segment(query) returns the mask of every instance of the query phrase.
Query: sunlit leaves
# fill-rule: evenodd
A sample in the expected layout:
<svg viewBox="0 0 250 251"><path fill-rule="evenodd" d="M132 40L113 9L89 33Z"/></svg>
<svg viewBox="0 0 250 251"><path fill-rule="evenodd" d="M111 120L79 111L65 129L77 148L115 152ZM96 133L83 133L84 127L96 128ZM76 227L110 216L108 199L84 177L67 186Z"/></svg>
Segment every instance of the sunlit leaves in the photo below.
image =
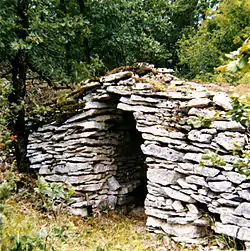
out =
<svg viewBox="0 0 250 251"><path fill-rule="evenodd" d="M240 48L236 51L230 52L232 53L225 55L231 60L228 64L224 65L221 66L216 69L219 71L230 71L235 72L239 71L246 72L250 70L250 39L247 39Z"/></svg>
<svg viewBox="0 0 250 251"><path fill-rule="evenodd" d="M202 22L198 28L197 32L194 32L188 36L183 37L180 43L179 55L181 63L181 67L186 71L188 77L203 76L207 73L214 73L214 68L221 64L225 64L224 55L226 54L227 57L234 58L238 52L230 53L229 52L236 50L250 34L249 26L250 22L250 8L247 8L247 0L222 0L217 10L210 13L206 20ZM242 61L238 61L230 64L228 67L231 71L236 71L238 67L244 68L245 58ZM220 70L225 71L226 67L222 66Z"/></svg>

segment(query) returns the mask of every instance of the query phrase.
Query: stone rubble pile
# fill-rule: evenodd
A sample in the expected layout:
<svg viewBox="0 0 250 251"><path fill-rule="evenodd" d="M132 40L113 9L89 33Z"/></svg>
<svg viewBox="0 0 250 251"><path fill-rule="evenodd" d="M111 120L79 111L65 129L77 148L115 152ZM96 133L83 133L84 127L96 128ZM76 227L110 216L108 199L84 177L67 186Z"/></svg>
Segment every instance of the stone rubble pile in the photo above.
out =
<svg viewBox="0 0 250 251"><path fill-rule="evenodd" d="M246 241L250 241L250 182L246 175L236 172L234 164L241 160L240 156L232 155L236 146L247 151L249 137L245 127L231 119L227 112L231 109L230 99L225 93L214 91L198 83L183 81L171 75L169 69L156 69L149 65L141 65L134 68L125 68L118 72L103 77L98 81L88 81L84 84L91 87L80 99L84 106L81 112L60 124L54 122L40 128L30 135L28 151L32 169L33 168L49 182L60 182L71 183L75 190L75 203L70 207L73 213L85 215L87 202L97 207L106 206L112 208L116 206L135 202L143 194L139 188L147 183L147 193L145 201L145 211L148 217L147 224L149 230L159 233L165 233L176 236L177 240L206 236L212 229L217 233L222 233Z"/></svg>

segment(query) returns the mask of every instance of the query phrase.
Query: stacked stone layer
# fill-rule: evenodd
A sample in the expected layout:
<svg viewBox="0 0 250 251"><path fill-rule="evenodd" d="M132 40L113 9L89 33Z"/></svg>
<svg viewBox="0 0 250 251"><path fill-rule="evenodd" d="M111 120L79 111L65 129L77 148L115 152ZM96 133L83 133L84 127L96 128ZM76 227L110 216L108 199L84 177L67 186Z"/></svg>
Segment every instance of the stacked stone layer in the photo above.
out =
<svg viewBox="0 0 250 251"><path fill-rule="evenodd" d="M28 150L31 166L49 182L62 182L71 183L75 190L75 202L71 208L72 212L84 215L87 202L97 206L104 205L112 208L132 202L136 197L134 191L143 184L143 176L147 170L147 194L145 202L145 211L148 217L147 224L152 231L166 233L182 238L195 238L207 235L211 226L208 214L215 216L215 222L211 228L217 233L222 233L246 241L250 241L250 185L248 177L235 171L233 165L241 158L232 154L236 145L243 150L248 150L248 135L246 129L239 123L232 120L227 111L231 109L230 99L225 93L212 91L197 83L182 81L171 75L167 69L155 69L149 66L141 66L130 70L126 70L105 76L98 81L89 81L84 84L91 87L79 102L85 103L82 111L59 125L54 122L40 128L30 136ZM211 160L202 161L205 153L223 160L224 164Z"/></svg>

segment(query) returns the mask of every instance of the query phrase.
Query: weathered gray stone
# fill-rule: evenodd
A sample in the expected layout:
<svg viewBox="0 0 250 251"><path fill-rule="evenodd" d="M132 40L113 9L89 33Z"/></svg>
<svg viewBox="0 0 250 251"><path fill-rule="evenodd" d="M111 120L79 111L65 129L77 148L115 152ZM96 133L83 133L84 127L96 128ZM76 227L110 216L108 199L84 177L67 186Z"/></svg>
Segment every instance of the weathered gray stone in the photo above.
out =
<svg viewBox="0 0 250 251"><path fill-rule="evenodd" d="M161 227L162 224L162 220L158 219L160 218L156 218L154 217L151 216L147 217L146 225L149 227L157 228Z"/></svg>
<svg viewBox="0 0 250 251"><path fill-rule="evenodd" d="M204 178L204 177L197 176L195 175L190 175L192 176L187 176L185 179L186 182L189 183L199 185L204 187L208 187L208 185Z"/></svg>
<svg viewBox="0 0 250 251"><path fill-rule="evenodd" d="M232 109L231 100L228 96L223 93L219 92L221 93L217 93L213 98L213 102L217 105L221 107L225 110L227 111Z"/></svg>
<svg viewBox="0 0 250 251"><path fill-rule="evenodd" d="M228 181L219 181L217 182L208 182L208 185L210 189L214 192L231 192L233 188L232 183Z"/></svg>
<svg viewBox="0 0 250 251"><path fill-rule="evenodd" d="M197 219L197 215L196 217L170 217L167 219L167 223L172 224L184 225L189 224L189 223L195 221L193 220Z"/></svg>
<svg viewBox="0 0 250 251"><path fill-rule="evenodd" d="M198 193L202 195L207 196L208 194L208 189L206 188L200 188L202 189L198 189Z"/></svg>
<svg viewBox="0 0 250 251"><path fill-rule="evenodd" d="M244 216L246 218L250 219L250 203L245 202L241 203L235 210L234 213L235 215Z"/></svg>
<svg viewBox="0 0 250 251"><path fill-rule="evenodd" d="M207 217L201 217L197 219L193 222L193 225L198 226L205 226L210 227L211 225L210 219Z"/></svg>
<svg viewBox="0 0 250 251"><path fill-rule="evenodd" d="M197 163L201 163L200 162L202 159L202 154L200 153L187 153L184 155L184 159L187 160L192 161Z"/></svg>
<svg viewBox="0 0 250 251"><path fill-rule="evenodd" d="M183 104L179 107L183 108L188 107L186 108L197 107L195 108L200 107L206 107L210 104L208 103L211 103L211 100L207 98L196 98L198 99L193 99L184 104Z"/></svg>
<svg viewBox="0 0 250 251"><path fill-rule="evenodd" d="M111 210L114 210L118 200L117 197L118 196L113 195L109 195L108 198L108 205Z"/></svg>
<svg viewBox="0 0 250 251"><path fill-rule="evenodd" d="M112 93L118 94L121 95L127 96L131 95L131 89L130 87L120 86L109 86L106 88L107 92Z"/></svg>
<svg viewBox="0 0 250 251"><path fill-rule="evenodd" d="M108 183L110 190L114 191L118 190L121 186L114 176L113 176L108 179Z"/></svg>
<svg viewBox="0 0 250 251"><path fill-rule="evenodd" d="M163 126L153 126L141 127L137 125L137 127L136 127L140 132L152 134L156 136L168 137L178 139L183 139L187 138L184 136L186 135L181 132L173 132L175 131L169 132L166 127L165 129Z"/></svg>
<svg viewBox="0 0 250 251"><path fill-rule="evenodd" d="M233 214L235 209L235 207L216 207L212 205L209 205L208 210L213 213L218 214Z"/></svg>
<svg viewBox="0 0 250 251"><path fill-rule="evenodd" d="M87 208L72 208L72 206L69 210L70 213L74 215L78 215L79 216L84 217L88 216Z"/></svg>
<svg viewBox="0 0 250 251"><path fill-rule="evenodd" d="M217 200L218 203L222 205L229 206L235 206L233 207L240 205L240 202L226 199L222 198L221 198Z"/></svg>
<svg viewBox="0 0 250 251"><path fill-rule="evenodd" d="M192 193L190 196L196 201L200 202L201 203L207 204L211 203L212 199L206 196L204 196L200 194L196 194Z"/></svg>
<svg viewBox="0 0 250 251"><path fill-rule="evenodd" d="M31 164L34 165L32 164L44 163L44 161L49 160L50 160L54 157L52 155L46 154L40 154L38 155L37 155L29 159Z"/></svg>
<svg viewBox="0 0 250 251"><path fill-rule="evenodd" d="M213 121L212 123L212 127L220 131L236 131L241 132L245 131L245 129L239 122L233 121Z"/></svg>
<svg viewBox="0 0 250 251"><path fill-rule="evenodd" d="M244 200L250 201L250 191L248 190L244 190L246 189L242 190L237 191L237 192L241 198L246 199Z"/></svg>
<svg viewBox="0 0 250 251"><path fill-rule="evenodd" d="M241 187L243 189L245 189L250 188L250 183L246 182L248 183L243 183L238 186Z"/></svg>
<svg viewBox="0 0 250 251"><path fill-rule="evenodd" d="M144 145L142 145L141 148L144 154L153 156L165 159L165 160L174 161L182 161L184 154L178 151L176 151L167 147L160 147L156 145L150 144L146 146Z"/></svg>
<svg viewBox="0 0 250 251"><path fill-rule="evenodd" d="M143 133L142 136L142 138L147 140L159 142L165 143L178 145L182 145L183 143L183 141L178 140L167 137L155 136L155 135Z"/></svg>
<svg viewBox="0 0 250 251"><path fill-rule="evenodd" d="M200 214L199 213L199 212L197 208L194 204L188 204L186 206L188 209L187 217L189 215L195 214L196 215Z"/></svg>
<svg viewBox="0 0 250 251"><path fill-rule="evenodd" d="M233 224L239 226L245 227L249 227L250 225L250 220L245 219L242 217L237 216L230 214L222 214L221 213L220 218L223 224Z"/></svg>
<svg viewBox="0 0 250 251"><path fill-rule="evenodd" d="M132 77L133 73L129 71L123 71L125 72L121 72L109 75L106 76L101 79L102 82L110 82L119 80L124 78L128 78Z"/></svg>
<svg viewBox="0 0 250 251"><path fill-rule="evenodd" d="M167 220L171 215L174 216L184 216L187 215L183 212L184 213L178 213L174 211L164 210L165 209L160 209L153 207L145 206L145 211L146 215L152 216L155 217L165 220Z"/></svg>
<svg viewBox="0 0 250 251"><path fill-rule="evenodd" d="M202 167L198 165L194 165L194 174L198 174L206 177L213 177L217 175L218 173L219 175L220 170L216 169L217 168L207 167Z"/></svg>
<svg viewBox="0 0 250 251"><path fill-rule="evenodd" d="M190 203L194 203L196 201L189 196L179 191L177 191L169 187L164 187L162 188L165 193L165 195L166 195L171 198L177 200L177 199L184 202Z"/></svg>
<svg viewBox="0 0 250 251"><path fill-rule="evenodd" d="M241 227L243 228L240 228L237 234L237 238L244 241L250 241L250 229L246 227Z"/></svg>
<svg viewBox="0 0 250 251"><path fill-rule="evenodd" d="M219 133L214 139L215 142L219 145L226 149L228 151L230 151L234 149L235 147L235 145L240 145L238 146L243 147L245 143L245 140L244 135L237 132L232 133L234 132L229 133L229 131L227 134L223 133Z"/></svg>
<svg viewBox="0 0 250 251"><path fill-rule="evenodd" d="M236 172L228 172L222 171L222 174L230 181L236 184L240 184L247 179L246 175L240 174Z"/></svg>
<svg viewBox="0 0 250 251"><path fill-rule="evenodd" d="M208 176L207 181L225 181L228 179L223 175L220 174L214 177L209 177Z"/></svg>
<svg viewBox="0 0 250 251"><path fill-rule="evenodd" d="M188 139L192 141L200 142L205 143L210 143L212 139L213 138L211 134L207 134L197 130L193 130L188 133Z"/></svg>
<svg viewBox="0 0 250 251"><path fill-rule="evenodd" d="M220 196L225 199L228 200L232 200L241 201L239 196L237 194L233 193L221 193Z"/></svg>
<svg viewBox="0 0 250 251"><path fill-rule="evenodd" d="M221 234L225 234L229 236L235 237L236 238L237 236L237 232L238 234L239 227L238 227L234 225L227 224L223 224L219 222L216 222L215 226L212 226L212 228L216 233Z"/></svg>
<svg viewBox="0 0 250 251"><path fill-rule="evenodd" d="M176 200L175 200L172 205L172 208L177 212L182 212L186 211L184 207L180 201Z"/></svg>
<svg viewBox="0 0 250 251"><path fill-rule="evenodd" d="M203 109L191 108L188 113L188 115L193 115L197 116L198 115L202 117L211 118L213 118L215 116L216 112L215 110Z"/></svg>
<svg viewBox="0 0 250 251"><path fill-rule="evenodd" d="M182 188L189 189L197 190L197 186L196 185L187 183L183 178L179 178L177 181L177 182Z"/></svg>
<svg viewBox="0 0 250 251"><path fill-rule="evenodd" d="M161 225L161 227L165 233L176 236L180 237L193 238L198 238L203 237L206 233L206 228L205 230L204 227L193 226L195 225L191 224L192 223L184 225L178 224L171 224L165 223Z"/></svg>
<svg viewBox="0 0 250 251"><path fill-rule="evenodd" d="M170 171L165 169L148 169L147 173L147 177L152 183L156 183L160 184L164 186L166 186L170 184L175 184L178 178L179 179L182 175L174 171Z"/></svg>
<svg viewBox="0 0 250 251"><path fill-rule="evenodd" d="M225 225L221 224L216 230L236 236L240 226L248 226L250 219L249 205L250 198L249 185L245 176L233 171L233 164L241 158L231 154L235 143L239 144L242 149L250 148L247 144L249 140L245 127L236 122L224 111L217 111L216 108L229 110L230 106L229 99L223 94L208 91L203 85L194 83L187 83L168 74L156 71L152 72L150 67L142 69L134 67L133 72L127 71L109 75L96 82L86 81L87 91L80 96L77 102L82 105L77 114L61 124L53 123L40 129L29 137L28 155L32 162L31 167L35 169L49 181L54 182L67 182L72 183L77 198L72 207L80 210L87 205L82 199L87 192L90 203L96 206L100 201L104 201L108 207L113 209L117 205L130 204L136 195L134 191L140 185L139 181L145 154L147 167L147 188L148 192L145 202L146 214L152 219L150 228L154 231L162 232L161 227L168 233L191 237L197 237L204 234L209 221L199 218L200 203L206 204L210 212L220 215ZM216 152L226 160L226 166L217 167L210 161L204 168L199 165L203 155L208 150ZM187 124L187 120L199 116L213 118L218 115L218 120L212 122L212 127L194 130ZM162 82L168 87L168 91L151 90L155 82ZM248 227L241 227L239 236L245 240L249 237ZM137 70L146 78L153 81L140 80L133 77ZM135 137L135 129L142 135L143 143ZM133 113L135 121L127 120L127 112ZM137 149L141 143L142 154ZM239 224L232 228L230 224Z"/></svg>

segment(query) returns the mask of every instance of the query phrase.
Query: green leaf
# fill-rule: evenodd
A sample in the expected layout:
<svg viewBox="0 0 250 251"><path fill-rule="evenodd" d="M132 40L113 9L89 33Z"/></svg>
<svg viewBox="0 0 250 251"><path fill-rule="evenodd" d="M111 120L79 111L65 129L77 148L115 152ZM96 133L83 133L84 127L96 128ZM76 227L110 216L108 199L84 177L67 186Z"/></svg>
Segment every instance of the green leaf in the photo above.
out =
<svg viewBox="0 0 250 251"><path fill-rule="evenodd" d="M250 54L245 54L247 55L243 55L240 59L238 65L239 69L243 69L246 65L248 62L248 60L250 56Z"/></svg>

